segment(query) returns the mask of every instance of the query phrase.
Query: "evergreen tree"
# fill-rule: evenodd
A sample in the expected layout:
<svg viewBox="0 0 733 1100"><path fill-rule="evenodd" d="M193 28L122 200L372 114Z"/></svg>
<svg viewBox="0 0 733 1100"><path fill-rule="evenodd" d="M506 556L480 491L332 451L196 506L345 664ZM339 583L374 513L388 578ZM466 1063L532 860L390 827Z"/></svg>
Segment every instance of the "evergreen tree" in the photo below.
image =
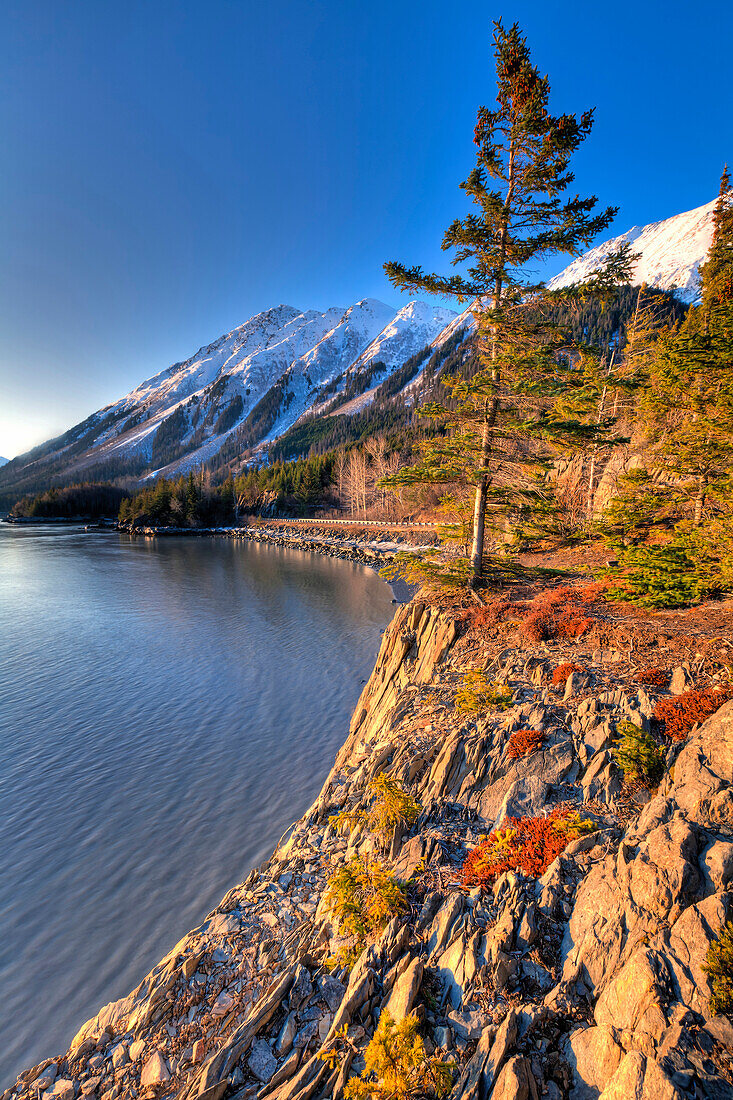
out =
<svg viewBox="0 0 733 1100"><path fill-rule="evenodd" d="M719 307L733 301L733 195L729 171L726 165L721 176L718 197L713 219L714 228L713 238L706 262L701 268L703 290L702 299L703 313L709 323L710 314Z"/></svg>
<svg viewBox="0 0 733 1100"><path fill-rule="evenodd" d="M702 285L701 305L690 310L680 327L664 330L656 345L649 368L648 387L639 408L652 445L651 470L628 477L610 513L621 563L622 580L615 591L647 604L673 607L728 588L733 584L733 200L727 169L723 174L715 216L714 234L707 262L701 267ZM674 527L674 534L664 542L651 542L661 522Z"/></svg>
<svg viewBox="0 0 733 1100"><path fill-rule="evenodd" d="M471 582L476 587L482 576L486 520L498 532L508 521L534 521L546 515L551 503L542 485L538 447L600 437L609 426L572 413L570 398L575 388L587 388L587 379L576 368L574 358L558 355L567 342L544 308L550 297L542 284L534 282L529 269L557 253L577 255L614 219L615 207L593 214L597 199L564 196L574 179L569 167L571 156L592 129L593 111L555 116L548 111L550 84L531 63L526 41L515 24L507 32L500 21L495 24L494 43L498 91L496 108L480 107L475 130L476 165L462 186L478 210L454 221L445 233L442 248L453 252L453 265L469 264L466 273L443 276L391 261L384 268L394 287L472 301L478 333L480 367L470 380L455 379L448 384L448 399L422 409L445 430L424 446L421 462L392 482L469 483L475 487L472 527ZM587 293L605 291L615 279L628 277L629 249L612 257L606 269L582 289Z"/></svg>
<svg viewBox="0 0 733 1100"><path fill-rule="evenodd" d="M193 472L190 471L186 485L185 498L185 516L189 523L196 523L199 501L200 497L198 487L196 484Z"/></svg>

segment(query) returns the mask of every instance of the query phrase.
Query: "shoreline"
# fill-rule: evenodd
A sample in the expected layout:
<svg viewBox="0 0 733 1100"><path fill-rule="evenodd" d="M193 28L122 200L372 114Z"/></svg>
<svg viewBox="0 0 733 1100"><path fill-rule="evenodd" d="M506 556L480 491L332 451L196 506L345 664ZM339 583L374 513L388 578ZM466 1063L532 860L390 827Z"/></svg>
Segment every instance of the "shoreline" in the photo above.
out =
<svg viewBox="0 0 733 1100"><path fill-rule="evenodd" d="M130 995L106 1006L80 1028L68 1052L27 1070L0 1100L242 1100L341 1100L349 1074L363 1071L365 1050L386 1010L397 1022L412 1014L432 1053L455 1064L453 1100L596 1096L601 1100L644 1094L683 1100L702 1073L712 1099L733 1085L733 1026L715 1011L704 960L733 911L733 846L727 812L733 793L733 700L700 639L681 631L664 662L663 680L638 677L646 662L659 657L657 620L619 622L597 613L584 634L535 642L520 634L513 618L488 626L483 617L418 597L396 610L333 765L314 804L284 833L272 855L228 892L202 923L184 936ZM695 684L719 683L721 704L682 738L667 739L662 777L653 784L626 784L612 748L625 726L653 732L657 705L668 705ZM406 890L407 903L348 957L338 954L351 945L326 893L332 873L356 860L383 860ZM466 860L507 817L546 823L551 810L585 825L532 867L511 864L481 886L465 879ZM363 823L335 829L334 813L371 804L370 783L381 771L418 801L421 813L411 828L398 828L381 849ZM505 703L465 710L457 696L479 667L508 690ZM326 1056L343 1034L351 1044L333 1064ZM513 749L529 737L529 751Z"/></svg>
<svg viewBox="0 0 733 1100"><path fill-rule="evenodd" d="M229 539L254 542L278 548L294 549L324 557L333 557L356 564L367 566L376 572L393 593L393 603L403 604L413 597L417 589L400 579L388 581L381 577L381 568L390 562L398 550L411 544L393 537L383 539L352 537L337 530L319 537L312 531L305 531L292 525L294 521L286 520L268 521L272 526L249 525L241 527L203 527L199 528L149 527L134 528L111 521L94 522L90 521L58 518L51 520L33 519L3 520L11 527L65 526L78 528L90 534L114 531L132 538L156 539L161 538L200 537ZM374 524L374 520L347 524L357 528Z"/></svg>
<svg viewBox="0 0 733 1100"><path fill-rule="evenodd" d="M239 541L249 541L278 548L291 549L327 557L332 557L371 568L389 588L392 593L393 603L401 605L407 603L416 594L417 586L409 584L400 578L389 581L380 575L382 567L390 562L402 544L390 539L387 548L377 542L333 534L320 538L291 527L288 521L278 522L278 528L252 526L233 528L145 528L131 529L118 525L117 530L133 538L140 537L151 539L192 535L203 537L230 538Z"/></svg>

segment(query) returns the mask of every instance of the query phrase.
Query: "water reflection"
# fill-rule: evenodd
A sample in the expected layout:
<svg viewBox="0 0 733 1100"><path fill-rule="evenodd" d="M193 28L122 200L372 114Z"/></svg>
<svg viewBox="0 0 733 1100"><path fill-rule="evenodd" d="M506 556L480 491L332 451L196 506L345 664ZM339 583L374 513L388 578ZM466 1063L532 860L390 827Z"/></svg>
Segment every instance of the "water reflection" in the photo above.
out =
<svg viewBox="0 0 733 1100"><path fill-rule="evenodd" d="M285 828L312 801L346 732L351 711L376 654L380 631L391 616L390 590L370 571L338 561L254 545L194 538L136 542L119 535L0 527L0 983L0 1088L21 1068L64 1049L76 1028L106 1001L128 992L145 971L251 867L266 857Z"/></svg>

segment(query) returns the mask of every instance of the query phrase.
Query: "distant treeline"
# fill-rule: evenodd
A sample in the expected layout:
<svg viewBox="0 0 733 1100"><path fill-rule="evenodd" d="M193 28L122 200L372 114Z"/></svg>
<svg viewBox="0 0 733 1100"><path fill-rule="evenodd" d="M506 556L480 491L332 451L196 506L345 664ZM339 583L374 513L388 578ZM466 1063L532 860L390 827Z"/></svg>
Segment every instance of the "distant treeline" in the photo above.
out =
<svg viewBox="0 0 733 1100"><path fill-rule="evenodd" d="M128 490L108 484L101 483L81 483L76 485L58 489L53 488L37 495L24 497L13 506L11 514L18 518L72 518L97 519L105 517L116 517L122 504L129 496Z"/></svg>
<svg viewBox="0 0 733 1100"><path fill-rule="evenodd" d="M209 475L203 471L173 480L161 478L123 500L119 510L119 522L148 526L204 527L233 525L241 514L251 514L268 509L279 514L304 514L329 501L335 455L325 455L250 470L235 480L229 477L220 485L213 484Z"/></svg>
<svg viewBox="0 0 733 1100"><path fill-rule="evenodd" d="M227 526L234 522L235 512L234 486L231 477L218 487L210 484L193 472L174 481L165 478L161 478L135 493L128 499L122 501L119 511L119 521L125 523L135 523L142 526L164 526L187 527Z"/></svg>

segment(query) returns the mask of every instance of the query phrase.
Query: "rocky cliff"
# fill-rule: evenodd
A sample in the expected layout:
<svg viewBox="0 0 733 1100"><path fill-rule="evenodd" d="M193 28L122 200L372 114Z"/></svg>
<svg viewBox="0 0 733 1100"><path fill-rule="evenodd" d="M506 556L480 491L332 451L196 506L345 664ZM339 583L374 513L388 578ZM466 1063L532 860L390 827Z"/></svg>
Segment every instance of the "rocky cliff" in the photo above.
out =
<svg viewBox="0 0 733 1100"><path fill-rule="evenodd" d="M316 802L282 839L272 858L227 895L202 924L181 940L128 998L108 1005L78 1032L69 1051L22 1074L1 1100L148 1097L279 1100L339 1098L350 1075L363 1070L363 1053L385 1008L396 1021L414 1012L428 1052L454 1060L454 1100L611 1100L733 1096L733 1024L713 1011L705 957L731 912L733 868L733 702L729 702L667 751L664 776L654 790L625 782L610 750L621 721L648 729L657 703L720 669L693 633L684 639L679 665L665 687L641 686L633 674L641 657L634 647L591 633L574 641L507 644L489 623L417 600L400 608L384 636L376 666L355 710L350 732ZM355 855L373 853L375 841L361 825L343 835L330 820L340 809L368 804L368 783L383 772L421 803L420 816L409 830L395 830L386 857L407 888L408 904L349 966L331 963L343 939L324 892L329 875ZM538 877L506 870L489 887L467 887L460 870L467 855L506 817L533 818L573 805L591 822ZM454 704L467 669L479 668L507 686L507 705L467 714ZM509 750L512 733L534 730L533 750L523 756ZM336 1063L320 1058L340 1034L349 1039Z"/></svg>

